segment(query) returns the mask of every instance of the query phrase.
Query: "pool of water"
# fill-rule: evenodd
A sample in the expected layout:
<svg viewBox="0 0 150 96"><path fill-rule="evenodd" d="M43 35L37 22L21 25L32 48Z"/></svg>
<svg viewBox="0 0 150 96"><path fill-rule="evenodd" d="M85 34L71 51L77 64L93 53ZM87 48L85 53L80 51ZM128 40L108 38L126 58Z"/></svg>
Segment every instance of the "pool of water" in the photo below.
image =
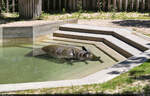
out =
<svg viewBox="0 0 150 96"><path fill-rule="evenodd" d="M87 63L83 62L73 62L71 65L70 62L62 60L50 58L50 57L46 55L40 56L28 56L28 55L33 49L33 48L37 46L37 45L27 45L19 45L7 47L1 47L0 50L0 84L20 83L33 82L52 81L58 80L77 79L82 78L89 75L101 70L112 65L116 63L115 61L98 49L93 45L76 43L71 43L75 45L80 45L84 46L92 51L95 55L100 56L104 63L102 63L98 61L87 61ZM44 46L44 43L39 46ZM47 44L49 44L50 43L45 43Z"/></svg>

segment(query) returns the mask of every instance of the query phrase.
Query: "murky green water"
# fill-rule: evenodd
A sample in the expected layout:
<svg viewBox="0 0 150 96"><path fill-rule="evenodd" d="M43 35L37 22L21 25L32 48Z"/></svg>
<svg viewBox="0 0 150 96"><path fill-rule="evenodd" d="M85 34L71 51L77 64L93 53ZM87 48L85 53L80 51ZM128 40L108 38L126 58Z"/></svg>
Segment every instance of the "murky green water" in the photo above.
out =
<svg viewBox="0 0 150 96"><path fill-rule="evenodd" d="M69 62L57 59L50 58L46 55L34 57L35 56L28 56L26 55L32 51L32 46L24 47L22 47L26 45L22 45L10 47L6 47L0 48L0 84L17 83L34 82L45 81L49 81L71 79L76 79L84 77L101 70L102 69L112 65L113 64L117 63L98 49L95 46L91 45L84 44L84 46L85 46L98 56L102 56L101 57L104 62L105 63L102 63L98 61L87 61L88 65L84 62L75 62L71 65Z"/></svg>

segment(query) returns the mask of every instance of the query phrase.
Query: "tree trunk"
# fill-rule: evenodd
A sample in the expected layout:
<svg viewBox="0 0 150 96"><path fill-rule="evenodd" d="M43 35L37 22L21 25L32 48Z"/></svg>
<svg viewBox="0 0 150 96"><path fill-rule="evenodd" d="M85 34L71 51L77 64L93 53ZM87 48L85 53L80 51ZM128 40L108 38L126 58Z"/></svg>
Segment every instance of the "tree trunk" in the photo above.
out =
<svg viewBox="0 0 150 96"><path fill-rule="evenodd" d="M34 19L40 16L42 12L42 0L18 0L19 2L19 12L20 18L27 19Z"/></svg>

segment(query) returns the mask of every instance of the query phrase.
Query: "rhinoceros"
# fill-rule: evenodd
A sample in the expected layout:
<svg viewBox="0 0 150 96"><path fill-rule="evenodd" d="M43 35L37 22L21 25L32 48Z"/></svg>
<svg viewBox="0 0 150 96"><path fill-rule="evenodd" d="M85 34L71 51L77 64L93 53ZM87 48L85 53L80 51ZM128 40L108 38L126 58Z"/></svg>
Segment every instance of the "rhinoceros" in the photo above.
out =
<svg viewBox="0 0 150 96"><path fill-rule="evenodd" d="M78 48L70 46L58 45L49 45L42 48L42 50L50 56L50 57L63 59L72 60L79 60L83 61L87 60L96 61L100 61L100 57L98 57L93 54L89 51L88 51L83 45L82 50Z"/></svg>

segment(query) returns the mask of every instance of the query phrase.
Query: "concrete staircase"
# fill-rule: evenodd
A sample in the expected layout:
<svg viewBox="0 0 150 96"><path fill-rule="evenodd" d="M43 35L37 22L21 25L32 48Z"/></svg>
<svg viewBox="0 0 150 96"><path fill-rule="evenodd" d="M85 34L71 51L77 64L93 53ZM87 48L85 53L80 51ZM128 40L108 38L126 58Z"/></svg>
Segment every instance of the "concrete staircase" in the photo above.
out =
<svg viewBox="0 0 150 96"><path fill-rule="evenodd" d="M149 46L145 45L149 43L149 42L138 37L132 34L131 33L130 31L121 29L113 28L102 27L92 26L85 25L73 24L64 24L66 25L61 25L58 31L54 32L53 36L58 39L58 36L60 40L61 40L65 39L64 38L73 40L74 39L79 40L83 40L87 42L102 42L108 46L106 47L108 48L104 47L99 48L105 50L104 48L108 49L112 51L114 51L113 52L107 51L108 54L112 53L111 56L115 54L114 53L115 52L120 55L118 55L114 56L117 58L117 56L128 58L135 55L139 54L149 49ZM100 44L97 43L98 47ZM63 39L61 39L62 37Z"/></svg>

